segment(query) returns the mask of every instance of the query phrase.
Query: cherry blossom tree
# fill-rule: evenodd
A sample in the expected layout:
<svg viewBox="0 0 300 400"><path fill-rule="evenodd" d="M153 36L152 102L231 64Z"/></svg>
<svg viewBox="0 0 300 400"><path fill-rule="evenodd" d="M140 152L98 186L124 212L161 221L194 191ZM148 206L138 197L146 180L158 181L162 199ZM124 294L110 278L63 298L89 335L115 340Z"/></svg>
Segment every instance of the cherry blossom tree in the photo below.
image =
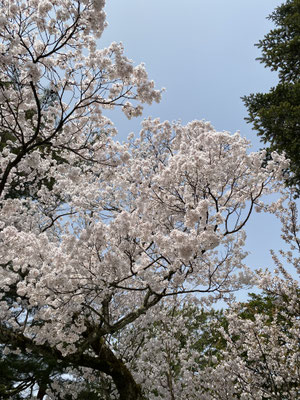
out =
<svg viewBox="0 0 300 400"><path fill-rule="evenodd" d="M259 286L267 296L268 303L264 304L264 308L249 313L245 304L238 303L230 308L226 315L228 322L228 329L222 331L227 344L226 349L223 353L223 360L216 368L209 371L215 384L210 386L212 393L212 399L256 399L260 400L271 399L294 399L299 398L300 390L300 343L299 339L300 325L299 317L300 313L299 260L300 245L299 234L300 227L297 218L297 208L294 201L290 201L288 207L273 207L273 211L282 221L282 237L289 246L288 250L280 250L280 257L273 252L273 258L276 268L274 274L269 271L259 271L257 281Z"/></svg>
<svg viewBox="0 0 300 400"><path fill-rule="evenodd" d="M129 136L128 141L122 144L112 138L117 131L103 112L119 106L128 118L142 114L142 104L160 100L161 92L155 89L142 64L136 66L124 55L122 44L113 43L107 48L99 50L96 46L106 24L103 0L1 0L0 19L0 116L1 120L0 195L1 318L0 337L4 354L25 354L60 366L57 373L80 374L92 383L96 377L108 376L117 399L144 399L148 390L141 371L132 369L116 345L116 337L122 332L133 331L144 320L149 324L162 303L174 297L196 294L208 303L226 296L243 285L252 283L252 275L243 263L245 234L243 230L255 207L263 208L262 197L281 189L282 173L288 165L284 157L273 152L272 160L264 165L265 153L248 153L249 143L238 134L216 132L210 124L202 121L193 121L185 126L153 119L145 119L139 137ZM63 398L59 391L64 382L55 378L55 373L47 369L41 381L32 380L20 385L20 390L38 390L37 398Z"/></svg>
<svg viewBox="0 0 300 400"><path fill-rule="evenodd" d="M282 238L291 247L280 251L280 258L272 251L275 268L273 273L268 270L256 272L256 283L262 290L261 294L252 294L250 301L233 303L223 312L217 311L204 312L194 298L171 298L157 306L151 318L150 314L134 326L134 332L129 331L118 339L118 344L124 351L123 356L132 370L141 371L140 380L147 391L147 399L179 399L224 400L245 399L249 400L284 399L291 400L299 398L300 388L300 367L299 317L300 313L299 262L299 233L300 227L297 221L297 208L293 200L285 207L279 203L271 205L268 210L278 215L282 223Z"/></svg>

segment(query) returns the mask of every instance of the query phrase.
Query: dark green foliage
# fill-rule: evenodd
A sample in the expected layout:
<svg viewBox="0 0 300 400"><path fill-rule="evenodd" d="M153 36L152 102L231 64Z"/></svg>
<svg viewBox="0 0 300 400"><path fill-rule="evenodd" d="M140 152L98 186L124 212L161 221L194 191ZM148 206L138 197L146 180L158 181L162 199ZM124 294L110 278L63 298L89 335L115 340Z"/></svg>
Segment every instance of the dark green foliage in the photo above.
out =
<svg viewBox="0 0 300 400"><path fill-rule="evenodd" d="M276 28L271 30L256 46L262 51L262 56L257 59L266 66L271 68L271 70L278 71L280 80L282 82L294 82L299 80L300 62L300 0L288 0L276 9L268 18L275 24Z"/></svg>
<svg viewBox="0 0 300 400"><path fill-rule="evenodd" d="M22 394L26 393L30 394L37 383L39 387L47 386L51 379L51 374L58 372L60 366L55 364L53 360L48 360L36 357L32 354L27 353L27 354L22 353L18 354L9 353L8 355L4 355L2 351L2 347L0 347L0 368L1 372L0 381L0 398L7 399L13 397L13 399L19 399L24 398Z"/></svg>
<svg viewBox="0 0 300 400"><path fill-rule="evenodd" d="M272 30L256 45L262 52L262 56L257 59L272 70L278 72L279 82L277 86L270 89L270 93L263 93L251 94L242 98L248 110L248 116L245 121L253 124L253 128L261 138L262 142L268 146L267 149L270 155L271 151L285 152L287 156L291 161L290 169L294 175L289 180L289 185L296 185L298 188L298 195L300 192L300 0L289 0L277 8L268 18L275 23L276 28Z"/></svg>
<svg viewBox="0 0 300 400"><path fill-rule="evenodd" d="M226 319L222 310L215 310L207 311L201 310L201 312L195 313L194 319L191 321L190 330L198 330L198 339L193 346L199 355L198 361L200 369L204 369L211 361L212 357L216 357L220 361L221 354L220 351L226 348L226 340L222 336L219 330L220 326L226 329L228 324Z"/></svg>
<svg viewBox="0 0 300 400"><path fill-rule="evenodd" d="M249 319L253 321L255 320L255 314L264 314L269 316L271 321L275 310L276 310L276 297L271 295L263 294L258 295L254 293L249 293L250 300L247 302L241 304L241 319Z"/></svg>
<svg viewBox="0 0 300 400"><path fill-rule="evenodd" d="M66 374L66 367L70 366L62 362L58 363L56 359L43 356L38 357L31 353L18 352L19 354L10 353L6 355L3 354L3 346L0 346L0 399L15 400L22 400L31 399L33 395L38 399L43 399L47 389L49 389L53 381L59 382L63 387L69 384L73 385L74 390L72 394L76 394L76 400L104 400L111 397L107 397L108 385L106 381L102 382L100 375L98 378L97 384L93 384L86 382L80 377L81 373L77 370L76 375ZM71 394L57 397L57 400L74 400ZM77 383L82 384L82 390L77 390Z"/></svg>

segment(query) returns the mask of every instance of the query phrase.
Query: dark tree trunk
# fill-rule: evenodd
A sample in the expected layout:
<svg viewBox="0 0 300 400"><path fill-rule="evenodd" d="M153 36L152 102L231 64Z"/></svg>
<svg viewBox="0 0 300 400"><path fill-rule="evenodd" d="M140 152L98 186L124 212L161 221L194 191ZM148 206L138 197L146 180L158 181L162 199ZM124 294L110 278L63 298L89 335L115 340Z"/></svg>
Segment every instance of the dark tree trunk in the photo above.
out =
<svg viewBox="0 0 300 400"><path fill-rule="evenodd" d="M118 359L109 347L102 340L95 344L92 345L93 349L98 355L101 359L107 363L108 370L105 372L112 377L120 396L118 400L146 400L142 393L141 387L136 383L131 373L126 366L122 360Z"/></svg>
<svg viewBox="0 0 300 400"><path fill-rule="evenodd" d="M37 394L37 399L42 400L43 400L44 396L46 395L47 385L48 384L42 383L41 383L39 387L39 390Z"/></svg>

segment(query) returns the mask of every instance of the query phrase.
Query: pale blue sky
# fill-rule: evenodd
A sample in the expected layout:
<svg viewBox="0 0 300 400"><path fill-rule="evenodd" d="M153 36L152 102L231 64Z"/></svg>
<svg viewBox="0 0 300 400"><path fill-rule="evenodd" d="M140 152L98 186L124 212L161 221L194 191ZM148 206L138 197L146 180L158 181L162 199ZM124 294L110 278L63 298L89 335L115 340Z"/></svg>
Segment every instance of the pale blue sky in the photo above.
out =
<svg viewBox="0 0 300 400"><path fill-rule="evenodd" d="M155 81L158 88L167 87L160 104L145 108L144 116L159 117L163 120L180 120L184 123L194 119L204 119L210 121L217 130L239 131L254 143L253 150L259 149L260 144L251 126L245 123L244 118L247 114L240 97L258 91L266 92L277 83L277 75L255 60L260 54L258 49L254 46L273 26L266 18L282 1L276 0L187 0L183 1L171 0L108 0L106 9L109 26L98 43L102 46L106 46L112 41L122 41L125 47L125 54L137 64L145 62L149 77ZM272 264L268 249L277 249L281 246L280 235L280 226L273 218L259 214L253 216L247 230L248 235L247 248L252 254L247 258L249 265L256 267L268 267ZM111 116L119 131L119 137L124 141L130 131L138 132L141 119L129 121L115 110Z"/></svg>
<svg viewBox="0 0 300 400"><path fill-rule="evenodd" d="M217 130L228 130L232 132L238 130L258 144L255 134L251 134L251 127L244 122L246 111L240 97L251 92L266 91L277 82L276 74L265 68L255 59L259 54L259 50L254 46L273 26L266 18L281 1L275 0L187 0L183 1L171 0L108 0L106 9L109 26L100 41L101 45L106 45L113 41L123 41L126 55L136 63L145 62L150 78L154 80L158 88L163 87L167 89L160 104L145 109L145 115L160 116L161 119L176 120L180 119L185 123L194 119L205 119L212 122ZM139 130L139 122L133 121L127 122L125 117L118 126L122 137L126 137L128 130Z"/></svg>

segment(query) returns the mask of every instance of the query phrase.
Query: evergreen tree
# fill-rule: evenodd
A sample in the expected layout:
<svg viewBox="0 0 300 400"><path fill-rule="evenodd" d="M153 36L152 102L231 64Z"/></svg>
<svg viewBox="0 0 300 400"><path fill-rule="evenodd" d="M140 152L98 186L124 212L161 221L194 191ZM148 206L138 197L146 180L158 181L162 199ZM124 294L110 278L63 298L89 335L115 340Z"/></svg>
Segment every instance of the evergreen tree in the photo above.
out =
<svg viewBox="0 0 300 400"><path fill-rule="evenodd" d="M268 146L269 157L273 151L285 152L291 162L290 169L293 173L289 181L289 184L298 186L298 196L300 188L300 70L300 0L288 0L276 9L268 18L275 24L275 28L270 31L256 46L262 51L262 55L257 59L262 63L273 71L278 72L279 82L277 86L270 89L269 93L261 93L251 94L242 98L248 110L248 116L245 120L253 124L253 127L257 132L260 137L262 142Z"/></svg>

